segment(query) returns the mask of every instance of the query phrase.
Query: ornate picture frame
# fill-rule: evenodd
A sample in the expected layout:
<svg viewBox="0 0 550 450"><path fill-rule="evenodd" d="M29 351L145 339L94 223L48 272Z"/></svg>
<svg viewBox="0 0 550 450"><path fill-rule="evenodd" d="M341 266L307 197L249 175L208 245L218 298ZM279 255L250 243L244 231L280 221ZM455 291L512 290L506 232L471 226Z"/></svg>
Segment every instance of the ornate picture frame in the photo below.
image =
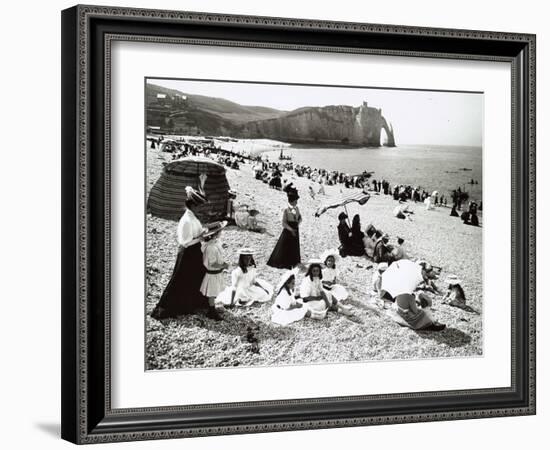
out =
<svg viewBox="0 0 550 450"><path fill-rule="evenodd" d="M62 437L76 444L92 443L371 425L535 414L535 36L530 34L409 27L403 26L212 14L78 5L62 12ZM111 322L111 276L110 187L112 180L111 165L111 47L117 41L145 42L291 50L446 59L508 62L511 66L511 146L512 150L511 197L512 256L511 295L511 386L482 389L314 398L142 408L113 409L111 399L111 373L113 366L110 350Z"/></svg>

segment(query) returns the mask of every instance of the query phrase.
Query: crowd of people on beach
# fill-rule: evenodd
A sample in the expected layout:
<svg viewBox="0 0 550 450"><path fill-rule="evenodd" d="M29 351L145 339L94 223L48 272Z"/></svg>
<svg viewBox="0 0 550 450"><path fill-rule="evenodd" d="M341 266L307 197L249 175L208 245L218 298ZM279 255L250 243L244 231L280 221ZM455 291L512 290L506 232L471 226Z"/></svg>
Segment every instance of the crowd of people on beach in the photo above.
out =
<svg viewBox="0 0 550 450"><path fill-rule="evenodd" d="M311 184L309 188L310 194L313 198L317 195L326 195L324 186L341 185L346 188L356 188L379 195L388 195L400 203L411 202L424 204L428 210L438 207L448 207L450 201L452 207L451 216L455 216L455 211L461 211L464 204L468 201L469 195L459 187L451 192L450 198L436 191L430 191L419 186L399 184L392 185L387 179L376 180L372 179L372 172L365 171L356 175L335 171L314 168L301 164L295 164L288 160L277 162L258 156L252 168L256 179L268 184L272 188L282 190L290 183L283 175L289 172L293 175L310 180L319 187L316 191ZM464 223L470 225L479 225L477 210L482 211L482 203L469 201L467 214L462 213L461 217ZM404 207L396 207L394 214L398 218L403 219L410 218L411 211Z"/></svg>
<svg viewBox="0 0 550 450"><path fill-rule="evenodd" d="M390 244L390 236L370 223L363 231L359 215L355 215L350 224L348 215L344 212L339 213L336 230L340 244L339 248L326 250L317 258L302 263L300 248L300 224L304 221L298 205L300 196L294 185L283 179L283 173L290 170L300 177L307 177L320 184L342 184L392 195L398 202L433 200L434 194L409 186L391 186L387 180L369 182L370 175L367 171L353 177L338 172L313 169L287 161L275 164L259 157L253 167L255 178L268 183L270 187L283 190L288 202L282 213L282 231L266 264L281 271L279 282L274 286L263 279L254 259L255 251L251 248L241 248L238 252L237 266L231 273L231 282L227 286L225 274L230 265L223 257L221 238L227 220L203 225L194 213L195 208L209 202L204 194L188 186L186 190L185 208L176 228L178 251L172 275L151 315L158 320L207 309L207 317L218 321L223 319L223 310L271 302L271 321L282 326L304 319L324 320L330 311L347 316L354 316L354 310L345 302L351 296L337 268L340 258L361 257L377 265L372 280L371 303L386 310L391 318L401 325L416 330L442 331L446 327L434 318L430 309L432 304L431 294L443 294L435 282L441 269L425 261L413 261L407 253L404 237L396 236L396 244ZM203 154L229 167L245 162L245 157L214 149L199 149L191 145L183 147L183 155ZM445 281L448 287L444 300L448 304L466 309L465 295L457 276L449 276ZM473 224L477 219L478 204L470 202L467 220ZM438 204L446 205L448 200L435 192ZM460 209L458 194L451 210ZM245 228L249 228L251 214L247 212ZM407 208L400 208L399 212L406 218Z"/></svg>

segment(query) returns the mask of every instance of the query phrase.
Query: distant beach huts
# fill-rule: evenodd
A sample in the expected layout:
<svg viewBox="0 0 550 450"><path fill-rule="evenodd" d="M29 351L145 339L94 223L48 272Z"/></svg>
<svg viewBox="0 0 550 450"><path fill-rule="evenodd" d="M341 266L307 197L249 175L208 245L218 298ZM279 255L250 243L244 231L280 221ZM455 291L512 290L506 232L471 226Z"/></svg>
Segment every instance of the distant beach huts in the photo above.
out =
<svg viewBox="0 0 550 450"><path fill-rule="evenodd" d="M165 166L161 175L152 188L147 203L147 209L151 214L165 219L178 220L182 215L186 196L185 187L190 186L197 190L204 192L208 199L208 203L197 208L195 212L200 221L204 223L218 220L225 217L230 196L228 183L225 172L225 167L205 157L187 157L169 163Z"/></svg>

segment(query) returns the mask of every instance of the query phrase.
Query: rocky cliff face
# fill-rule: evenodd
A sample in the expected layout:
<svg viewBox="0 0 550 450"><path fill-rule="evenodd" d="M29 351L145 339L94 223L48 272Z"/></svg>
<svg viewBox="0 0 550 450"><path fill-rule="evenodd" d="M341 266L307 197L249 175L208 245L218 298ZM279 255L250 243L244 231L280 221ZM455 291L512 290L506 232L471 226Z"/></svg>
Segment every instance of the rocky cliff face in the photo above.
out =
<svg viewBox="0 0 550 450"><path fill-rule="evenodd" d="M393 131L382 114L380 109L369 107L365 101L360 107L354 107L342 105L334 106L301 108L275 118L246 122L239 130L240 137L253 138L268 138L290 142L337 144L378 147L384 144L388 146L396 146ZM386 131L387 143L381 143L381 129Z"/></svg>

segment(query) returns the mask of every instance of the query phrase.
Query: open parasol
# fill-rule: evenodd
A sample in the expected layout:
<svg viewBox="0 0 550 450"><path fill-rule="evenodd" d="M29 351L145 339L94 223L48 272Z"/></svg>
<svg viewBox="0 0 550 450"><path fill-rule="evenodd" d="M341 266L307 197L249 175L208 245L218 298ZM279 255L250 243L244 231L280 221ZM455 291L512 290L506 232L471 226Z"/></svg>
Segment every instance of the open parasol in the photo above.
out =
<svg viewBox="0 0 550 450"><path fill-rule="evenodd" d="M330 200L326 203L322 204L315 212L315 216L318 217L325 213L327 210L337 208L346 205L350 203L356 202L362 205L366 204L370 198L370 194L365 191L358 192L342 196L335 199Z"/></svg>
<svg viewBox="0 0 550 450"><path fill-rule="evenodd" d="M401 294L412 294L417 287L423 280L422 273L422 269L420 265L410 260L398 260L400 261L393 262L382 275L381 289L386 291L394 298Z"/></svg>

